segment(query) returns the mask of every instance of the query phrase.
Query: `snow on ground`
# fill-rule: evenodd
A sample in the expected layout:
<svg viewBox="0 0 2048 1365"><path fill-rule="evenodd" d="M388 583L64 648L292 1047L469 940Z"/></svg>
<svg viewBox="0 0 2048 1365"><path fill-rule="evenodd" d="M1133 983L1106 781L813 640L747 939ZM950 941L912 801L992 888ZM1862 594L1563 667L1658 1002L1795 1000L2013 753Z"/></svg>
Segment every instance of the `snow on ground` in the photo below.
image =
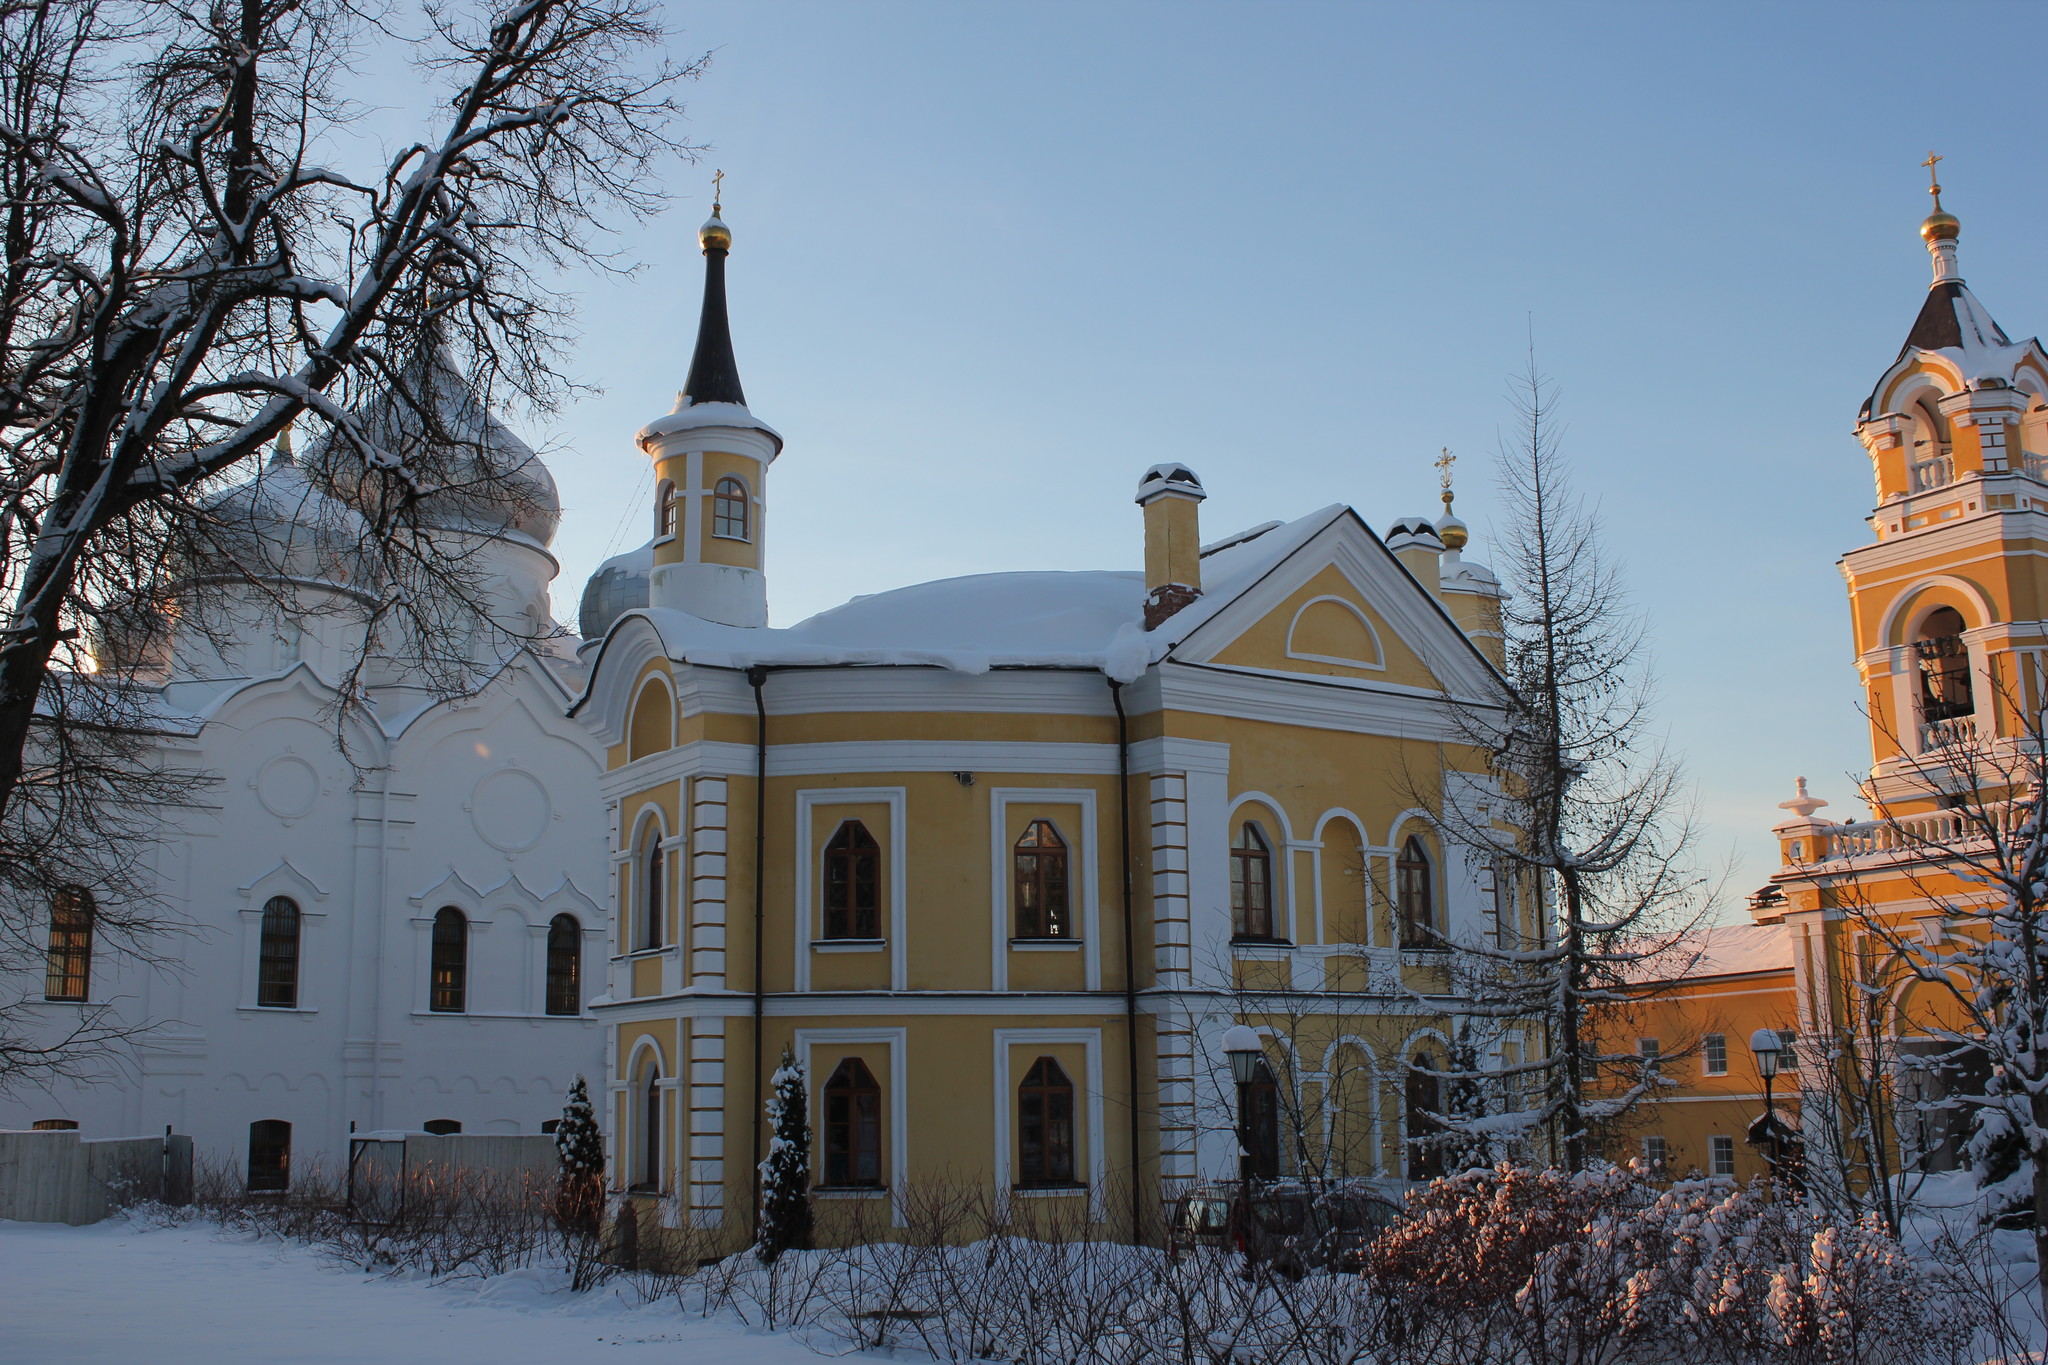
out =
<svg viewBox="0 0 2048 1365"><path fill-rule="evenodd" d="M0 1362L16 1365L337 1365L562 1365L592 1359L612 1365L688 1361L690 1365L816 1365L820 1358L789 1337L749 1331L731 1321L683 1315L672 1302L641 1304L631 1289L571 1296L544 1272L519 1272L489 1280L436 1285L422 1280L390 1280L337 1265L300 1246L219 1232L210 1226L144 1227L117 1218L82 1228L0 1220Z"/></svg>

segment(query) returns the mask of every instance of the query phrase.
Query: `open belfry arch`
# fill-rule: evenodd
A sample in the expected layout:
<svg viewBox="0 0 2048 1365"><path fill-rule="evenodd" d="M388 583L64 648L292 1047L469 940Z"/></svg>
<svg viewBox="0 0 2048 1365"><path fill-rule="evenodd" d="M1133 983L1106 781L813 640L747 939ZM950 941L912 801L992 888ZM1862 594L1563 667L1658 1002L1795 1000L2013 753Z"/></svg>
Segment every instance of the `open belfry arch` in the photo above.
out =
<svg viewBox="0 0 2048 1365"><path fill-rule="evenodd" d="M1344 1152L1345 1174L1398 1176L1405 1169L1403 1097L1417 1040L1455 1032L1459 1005L1440 943L1403 945L1391 895L1406 874L1449 936L1493 934L1501 902L1486 870L1443 840L1413 787L1460 753L1446 693L1473 703L1498 694L1500 587L1485 567L1463 560L1464 524L1452 516L1402 521L1384 542L1349 507L1333 506L1203 544L1201 479L1184 463L1153 465L1138 482L1144 570L980 574L878 592L783 628L767 624L765 537L769 470L783 437L751 413L726 326L731 235L718 205L699 237L707 265L703 315L685 392L638 436L656 469L655 539L600 568L584 601L590 685L573 710L609 751L604 788L614 830L613 947L605 996L593 1007L610 1030L608 1129L643 1244L650 1228L747 1234L768 1076L787 1047L804 1064L822 1236L852 1212L901 1219L905 1182L977 1183L1004 1198L1062 1201L1115 1231L1143 1231L1161 1199L1201 1179L1236 1174L1230 1070L1217 1045L1226 1026L1247 1021L1265 1031L1271 1069L1299 1090L1310 1148ZM667 1164L650 1174L617 1158L660 1135ZM629 1068L633 1058L675 1058L654 1082ZM1423 873L1396 867L1427 847Z"/></svg>

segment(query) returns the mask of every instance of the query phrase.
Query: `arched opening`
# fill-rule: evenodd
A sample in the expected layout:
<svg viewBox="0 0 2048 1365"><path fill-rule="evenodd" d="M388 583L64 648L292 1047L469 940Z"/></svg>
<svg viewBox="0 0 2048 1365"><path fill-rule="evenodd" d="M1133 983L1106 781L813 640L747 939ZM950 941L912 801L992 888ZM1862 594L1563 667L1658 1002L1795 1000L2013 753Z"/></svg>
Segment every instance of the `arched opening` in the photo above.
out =
<svg viewBox="0 0 2048 1365"><path fill-rule="evenodd" d="M80 886L59 891L52 899L51 922L46 969L45 998L51 1001L84 1002L89 997L91 956L96 906L90 892Z"/></svg>
<svg viewBox="0 0 2048 1365"><path fill-rule="evenodd" d="M880 939L879 912L880 852L878 844L860 820L844 820L827 845L823 857L823 938L869 940Z"/></svg>
<svg viewBox="0 0 2048 1365"><path fill-rule="evenodd" d="M639 1108L639 1153L632 1189L642 1192L659 1192L663 1186L663 1121L660 1065L650 1056L644 1066L643 1075L635 1097Z"/></svg>
<svg viewBox="0 0 2048 1365"><path fill-rule="evenodd" d="M297 1008L302 920L299 906L288 897L275 896L267 901L261 918L257 1001L258 1007Z"/></svg>
<svg viewBox="0 0 2048 1365"><path fill-rule="evenodd" d="M1911 443L1908 455L1908 492L1917 493L1945 486L1953 480L1952 435L1947 419L1939 412L1936 395L1927 391L1911 402L1907 415L1911 420Z"/></svg>
<svg viewBox="0 0 2048 1365"><path fill-rule="evenodd" d="M655 950L664 946L667 897L665 856L660 826L650 823L644 836L641 856L639 862L641 873L639 928L636 946L638 950Z"/></svg>
<svg viewBox="0 0 2048 1365"><path fill-rule="evenodd" d="M673 744L673 710L667 689L656 679L650 678L642 687L635 701L628 732L628 761L667 751Z"/></svg>
<svg viewBox="0 0 2048 1365"><path fill-rule="evenodd" d="M1273 907L1272 858L1266 838L1253 822L1247 821L1240 824L1231 848L1231 886L1234 938L1270 942L1275 937Z"/></svg>
<svg viewBox="0 0 2048 1365"><path fill-rule="evenodd" d="M738 477L726 476L720 478L714 488L712 534L717 537L746 541L751 540L751 510L749 493L745 484Z"/></svg>
<svg viewBox="0 0 2048 1365"><path fill-rule="evenodd" d="M1928 613L1918 629L1914 649L1919 672L1921 721L1924 726L1959 718L1975 712L1968 646L1962 637L1967 623L1954 607L1941 606Z"/></svg>
<svg viewBox="0 0 2048 1365"><path fill-rule="evenodd" d="M672 537L676 533L678 522L678 505L674 482L663 479L657 486L655 501L655 523L654 534L657 539Z"/></svg>
<svg viewBox="0 0 2048 1365"><path fill-rule="evenodd" d="M1275 1180L1281 1173L1280 1102L1278 1085L1267 1062L1262 1058L1257 1062L1252 1080L1237 1085L1241 1131L1240 1138L1246 1161L1246 1174L1252 1179Z"/></svg>
<svg viewBox="0 0 2048 1365"><path fill-rule="evenodd" d="M571 1016L581 1013L580 977L582 929L575 916L563 912L550 921L546 942L544 1009L548 1015Z"/></svg>
<svg viewBox="0 0 2048 1365"><path fill-rule="evenodd" d="M1435 1075L1436 1063L1431 1053L1423 1052L1413 1058L1405 1081L1403 1110L1407 1179L1420 1181L1435 1179L1443 1174L1444 1159L1441 1144L1434 1140L1443 1128L1430 1114L1441 1112L1439 1077Z"/></svg>
<svg viewBox="0 0 2048 1365"><path fill-rule="evenodd" d="M1018 1089L1019 1183L1024 1186L1054 1186L1075 1184L1074 1087L1055 1057L1041 1056L1034 1062Z"/></svg>
<svg viewBox="0 0 2048 1365"><path fill-rule="evenodd" d="M1418 837L1412 835L1405 841L1396 861L1396 896L1400 947L1423 948L1440 946L1435 919L1432 868L1428 852Z"/></svg>
<svg viewBox="0 0 2048 1365"><path fill-rule="evenodd" d="M1027 939L1064 939L1072 936L1069 912L1069 875L1068 847L1049 820L1033 820L1013 848L1017 937Z"/></svg>
<svg viewBox="0 0 2048 1365"><path fill-rule="evenodd" d="M860 1057L843 1058L824 1087L824 1184L829 1187L879 1187L881 1183L881 1088Z"/></svg>
<svg viewBox="0 0 2048 1365"><path fill-rule="evenodd" d="M254 1122L249 1126L246 1187L251 1192L283 1192L289 1188L291 1149L291 1124L285 1120L268 1119Z"/></svg>
<svg viewBox="0 0 2048 1365"><path fill-rule="evenodd" d="M452 906L443 906L435 915L431 932L430 959L430 1010L434 1012L466 1012L468 920L461 910Z"/></svg>

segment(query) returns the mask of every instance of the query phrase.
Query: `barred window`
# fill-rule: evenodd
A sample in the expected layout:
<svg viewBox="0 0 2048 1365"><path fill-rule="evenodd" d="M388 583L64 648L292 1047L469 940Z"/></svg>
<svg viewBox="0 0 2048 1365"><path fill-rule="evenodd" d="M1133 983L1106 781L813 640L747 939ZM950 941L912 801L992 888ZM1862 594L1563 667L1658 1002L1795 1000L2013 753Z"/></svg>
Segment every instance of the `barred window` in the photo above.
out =
<svg viewBox="0 0 2048 1365"><path fill-rule="evenodd" d="M713 536L750 541L750 504L748 491L744 483L736 477L728 476L719 479L715 486L713 500Z"/></svg>
<svg viewBox="0 0 2048 1365"><path fill-rule="evenodd" d="M257 1004L263 1007L294 1008L298 1005L302 918L299 906L288 897L276 896L266 902L261 920Z"/></svg>
<svg viewBox="0 0 2048 1365"><path fill-rule="evenodd" d="M553 1015L578 1015L581 1011L580 976L582 933L580 923L574 916L565 913L555 916L550 922L546 944L545 1014Z"/></svg>
<svg viewBox="0 0 2048 1365"><path fill-rule="evenodd" d="M466 992L468 923L463 911L448 905L436 912L431 933L430 968L430 1009L435 1012L466 1012Z"/></svg>
<svg viewBox="0 0 2048 1365"><path fill-rule="evenodd" d="M881 1183L881 1088L861 1059L849 1056L838 1065L824 1088L824 1184L835 1187L879 1187Z"/></svg>
<svg viewBox="0 0 2048 1365"><path fill-rule="evenodd" d="M1035 1062L1019 1087L1019 1181L1024 1186L1056 1186L1074 1183L1075 1157L1073 1109L1074 1087L1054 1057L1041 1056Z"/></svg>
<svg viewBox="0 0 2048 1365"><path fill-rule="evenodd" d="M1269 940L1273 938L1272 883L1270 848L1255 824L1246 821L1240 827L1231 849L1231 882L1234 935L1241 938Z"/></svg>
<svg viewBox="0 0 2048 1365"><path fill-rule="evenodd" d="M250 1192L282 1192L289 1188L292 1125L288 1121L269 1119L253 1122L249 1128L246 1187Z"/></svg>
<svg viewBox="0 0 2048 1365"><path fill-rule="evenodd" d="M88 999L95 910L93 898L84 888L69 888L58 893L52 900L50 937L46 969L46 1000L83 1002Z"/></svg>
<svg viewBox="0 0 2048 1365"><path fill-rule="evenodd" d="M1013 848L1016 909L1016 933L1019 938L1042 939L1063 939L1071 936L1068 890L1068 847L1048 820L1033 820Z"/></svg>
<svg viewBox="0 0 2048 1365"><path fill-rule="evenodd" d="M879 911L880 853L878 844L861 821L848 819L841 825L825 849L823 863L825 939L876 939L880 937Z"/></svg>

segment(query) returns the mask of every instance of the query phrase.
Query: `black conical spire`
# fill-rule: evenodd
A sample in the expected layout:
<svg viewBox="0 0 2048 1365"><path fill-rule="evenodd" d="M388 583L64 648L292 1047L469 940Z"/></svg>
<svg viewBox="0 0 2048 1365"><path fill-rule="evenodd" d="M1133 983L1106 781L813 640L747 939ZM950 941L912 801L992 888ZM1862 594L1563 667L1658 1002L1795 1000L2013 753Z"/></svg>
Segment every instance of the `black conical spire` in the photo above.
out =
<svg viewBox="0 0 2048 1365"><path fill-rule="evenodd" d="M712 216L700 230L699 238L706 261L705 285L696 346L684 391L691 405L716 402L744 405L746 401L738 373L730 335L725 286L725 265L731 241L730 229L720 220L721 205L715 201Z"/></svg>

